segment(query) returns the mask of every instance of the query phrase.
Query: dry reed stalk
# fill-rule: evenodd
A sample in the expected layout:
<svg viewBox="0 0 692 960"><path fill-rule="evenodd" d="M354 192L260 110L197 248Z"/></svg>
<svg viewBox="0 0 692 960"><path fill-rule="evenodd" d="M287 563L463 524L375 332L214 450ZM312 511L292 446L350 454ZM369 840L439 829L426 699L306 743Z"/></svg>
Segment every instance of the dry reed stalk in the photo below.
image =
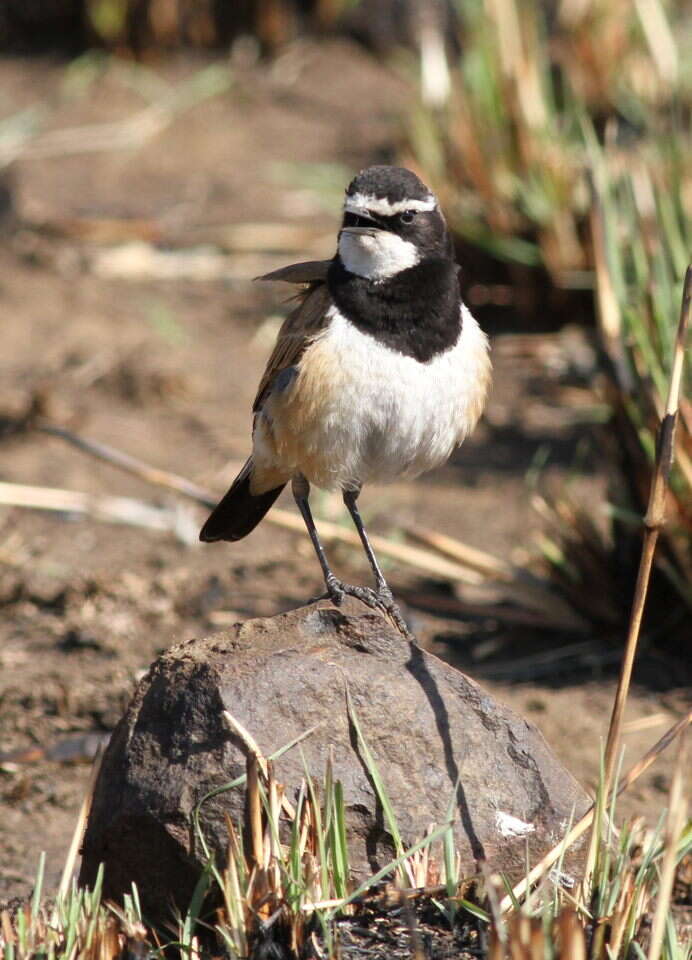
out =
<svg viewBox="0 0 692 960"><path fill-rule="evenodd" d="M408 527L403 531L411 537L472 571L477 571L484 579L484 583L469 586L485 587L485 581L490 580L491 590L498 581L503 584L501 592L503 600L515 603L527 611L540 612L540 624L553 623L560 627L582 632L586 626L585 622L563 598L558 595L543 581L526 570L509 563L447 535L419 527ZM508 610L499 611L500 618L515 618L515 613ZM483 605L485 613L491 616L488 599ZM470 611L469 597L465 595L465 609Z"/></svg>
<svg viewBox="0 0 692 960"><path fill-rule="evenodd" d="M678 78L679 68L679 58L677 45L663 6L658 0L634 0L644 34L651 53L651 61L659 73L661 79L669 89L673 88Z"/></svg>
<svg viewBox="0 0 692 960"><path fill-rule="evenodd" d="M12 925L12 923L9 911L3 910L0 914L0 932L1 932L5 943L5 947L8 945L14 945L16 942L16 937Z"/></svg>
<svg viewBox="0 0 692 960"><path fill-rule="evenodd" d="M619 957L623 938L635 892L634 878L632 872L630 871L625 874L621 891L611 917L611 927L609 939L609 949L613 957Z"/></svg>
<svg viewBox="0 0 692 960"><path fill-rule="evenodd" d="M686 270L681 308L665 410L659 429L655 466L651 482L647 511L644 520L644 534L627 639L606 742L602 790L604 809L607 809L614 773L616 760L620 747L624 714L647 595L654 555L659 534L665 522L665 498L673 459L675 432L684 359L686 338L692 304L692 264ZM585 873L585 888L590 888L590 876L593 869L600 825L595 822L593 829Z"/></svg>
<svg viewBox="0 0 692 960"><path fill-rule="evenodd" d="M557 927L560 944L560 960L586 960L586 946L583 928L574 909L565 908L560 913L557 919Z"/></svg>
<svg viewBox="0 0 692 960"><path fill-rule="evenodd" d="M250 750L247 755L246 764L247 788L246 792L247 800L247 815L248 821L251 859L255 870L262 869L264 862L264 846L261 801L259 785L259 766L258 755Z"/></svg>
<svg viewBox="0 0 692 960"><path fill-rule="evenodd" d="M179 493L211 509L216 505L217 499L213 494L180 475L154 467L141 460L111 446L82 436L62 426L54 424L42 417L28 420L27 427L65 441L80 450L147 482Z"/></svg>
<svg viewBox="0 0 692 960"><path fill-rule="evenodd" d="M426 550L401 543L394 542L381 535L369 535L370 542L376 553L434 575L456 582L477 586L484 582L484 577L472 570L438 556ZM362 549L361 541L357 534L329 521L319 521L320 538L327 542L338 542ZM265 517L269 522L286 529L305 534L305 528L301 517L296 514L275 508Z"/></svg>
<svg viewBox="0 0 692 960"><path fill-rule="evenodd" d="M495 924L493 924L490 933L488 949L488 960L503 960L504 956L503 944L498 934L498 930Z"/></svg>
<svg viewBox="0 0 692 960"><path fill-rule="evenodd" d="M237 734L243 742L248 752L256 755L263 774L266 779L268 776L268 769L267 762L261 753L259 746L254 738L238 720L227 711L225 709L222 713L223 718L233 732Z"/></svg>
<svg viewBox="0 0 692 960"><path fill-rule="evenodd" d="M283 789L282 785L277 783L274 772L274 766L272 761L268 759L268 815L272 823L278 825L281 806L281 796ZM268 845L270 855L276 867L281 857L281 851L277 833L273 830L269 830Z"/></svg>
<svg viewBox="0 0 692 960"><path fill-rule="evenodd" d="M628 734L638 732L662 725L667 719L665 714L661 713L657 713L624 723L622 728L622 732Z"/></svg>
<svg viewBox="0 0 692 960"><path fill-rule="evenodd" d="M0 481L0 504L33 509L82 514L101 521L158 530L177 530L178 518L175 509L157 506L130 497L94 495L80 491L12 483Z"/></svg>
<svg viewBox="0 0 692 960"><path fill-rule="evenodd" d="M255 739L239 721L228 712L225 709L222 713L223 718L232 731L237 734L242 741L249 755L254 755L257 759L258 767L268 784L269 782L269 763L262 753ZM281 800L281 804L289 819L295 819L295 809L288 799L282 795ZM311 733L318 727L316 726L309 729L307 733Z"/></svg>
<svg viewBox="0 0 692 960"><path fill-rule="evenodd" d="M78 814L62 873L60 882L56 896L58 900L63 899L68 893L83 834L91 808L94 790L101 764L103 752L103 747L99 745L93 761L87 787Z"/></svg>
<svg viewBox="0 0 692 960"><path fill-rule="evenodd" d="M501 912L506 912L513 908L513 898L519 900L560 858L567 849L584 834L594 820L595 808L593 805L570 830L561 841L546 854L512 890L512 896L506 895L500 903ZM618 796L630 787L652 764L664 749L692 723L692 709L678 720L644 755L627 773L620 782L617 788Z"/></svg>
<svg viewBox="0 0 692 960"><path fill-rule="evenodd" d="M499 578L511 580L515 575L515 571L512 565L486 552L468 545L446 534L442 534L419 526L410 526L403 529L405 533L417 541L436 550L450 558L458 561L482 574Z"/></svg>
<svg viewBox="0 0 692 960"><path fill-rule="evenodd" d="M632 390L633 384L622 341L622 316L611 272L608 263L605 234L605 215L600 185L596 181L594 172L591 179L592 199L590 214L590 227L593 246L593 256L597 282L595 292L597 309L596 313L601 337L616 370L618 380L625 390Z"/></svg>

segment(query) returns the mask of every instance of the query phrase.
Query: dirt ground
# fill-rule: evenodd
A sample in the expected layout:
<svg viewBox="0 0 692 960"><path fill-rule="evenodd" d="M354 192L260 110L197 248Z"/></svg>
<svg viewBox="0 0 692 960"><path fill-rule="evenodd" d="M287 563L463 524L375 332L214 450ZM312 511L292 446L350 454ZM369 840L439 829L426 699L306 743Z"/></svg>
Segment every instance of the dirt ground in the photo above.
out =
<svg viewBox="0 0 692 960"><path fill-rule="evenodd" d="M20 126L38 116L45 132L13 162L5 183L15 205L0 224L0 416L20 412L38 395L53 420L221 493L248 452L250 403L279 319L286 311L285 292L249 279L273 265L333 253L339 194L351 174L367 162L390 159L401 134L397 114L407 102L406 82L345 42L295 45L272 64L253 64L236 55L227 89L172 117L142 145L128 119L200 74L207 64L187 58L135 73L120 63L0 60L0 115ZM114 727L139 677L158 653L176 640L217 630L237 619L274 613L303 603L320 590L319 569L305 537L266 523L238 545L202 546L195 539L204 511L40 433L0 438L0 481L135 498L177 509L175 531L107 523L88 515L0 506L0 900L29 893L40 851L47 851L47 889L57 884L88 777L93 745ZM578 495L598 504L606 493L594 438L593 349L587 334L562 322L554 333L535 334L511 302L477 311L493 338L494 387L485 421L451 464L425 479L364 492L362 510L372 530L400 539L412 524L443 532L503 558L523 559L542 523L531 507L529 478L540 461L545 482L571 484ZM390 562L387 573L422 643L474 674L489 690L537 724L562 761L588 787L597 778L599 741L607 730L618 648L593 637L566 660L550 659L566 638L551 631L510 630L492 616L442 616L419 598L447 591L410 568ZM660 736L684 708L684 678L667 659L649 652L628 706L627 766ZM665 803L671 760L665 756L623 801L621 811L655 820ZM331 551L336 567L352 580L368 578L360 556L341 547ZM339 496L316 494L317 517L345 523ZM120 124L88 135L69 133L80 124ZM285 493L279 505L294 509Z"/></svg>

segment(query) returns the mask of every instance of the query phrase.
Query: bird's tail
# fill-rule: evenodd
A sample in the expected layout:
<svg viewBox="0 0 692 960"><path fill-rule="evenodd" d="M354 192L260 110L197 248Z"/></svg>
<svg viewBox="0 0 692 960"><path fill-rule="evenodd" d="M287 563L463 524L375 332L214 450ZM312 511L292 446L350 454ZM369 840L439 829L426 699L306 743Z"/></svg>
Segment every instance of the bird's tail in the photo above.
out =
<svg viewBox="0 0 692 960"><path fill-rule="evenodd" d="M251 494L250 483L254 464L251 457L243 467L230 488L213 511L200 531L200 541L211 542L220 540L237 541L248 535L262 519L280 494L285 483L263 493Z"/></svg>

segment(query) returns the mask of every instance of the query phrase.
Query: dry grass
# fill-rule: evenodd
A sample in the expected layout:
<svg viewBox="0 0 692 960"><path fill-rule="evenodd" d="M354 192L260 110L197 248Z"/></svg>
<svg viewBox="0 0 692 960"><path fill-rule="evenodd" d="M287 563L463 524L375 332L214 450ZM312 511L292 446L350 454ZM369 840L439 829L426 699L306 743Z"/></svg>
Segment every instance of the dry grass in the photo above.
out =
<svg viewBox="0 0 692 960"><path fill-rule="evenodd" d="M514 0L474 0L461 7L460 61L453 67L450 100L443 111L421 105L404 119L407 129L403 160L415 164L436 188L457 234L497 259L546 271L555 287L593 289L593 307L607 378L606 401L612 412L608 456L614 479L609 548L590 515L558 496L550 507L553 532L542 544L543 559L560 593L579 610L584 592L602 599L595 625L619 625L623 613L622 586L613 575L613 558L631 554L637 530L622 518L640 515L645 506L659 422L664 412L675 347L675 320L692 242L692 169L686 159L692 151L688 118L692 103L687 15L681 6L655 1L564 0L551 15L539 1L520 5ZM684 395L689 376L683 380L679 427L674 438L675 459L666 495L667 523L655 569L678 595L679 618L689 614L692 597L692 414Z"/></svg>

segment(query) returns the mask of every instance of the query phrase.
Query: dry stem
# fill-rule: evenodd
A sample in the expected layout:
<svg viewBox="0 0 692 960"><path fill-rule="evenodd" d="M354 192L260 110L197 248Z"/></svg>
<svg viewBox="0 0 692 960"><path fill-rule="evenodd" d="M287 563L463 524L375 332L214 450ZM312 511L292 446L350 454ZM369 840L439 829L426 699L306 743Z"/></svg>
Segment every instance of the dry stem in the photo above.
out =
<svg viewBox="0 0 692 960"><path fill-rule="evenodd" d="M100 744L94 758L86 790L80 808L62 873L61 879L56 896L59 901L67 895L86 824L90 813L95 785L101 765L103 748Z"/></svg>
<svg viewBox="0 0 692 960"><path fill-rule="evenodd" d="M645 529L627 639L608 734L605 752L603 786L604 809L607 809L614 773L616 758L620 749L623 719L646 599L657 540L665 520L665 497L673 459L675 426L677 418L687 330L689 322L692 294L692 264L686 272L680 316L665 412L660 424L655 465L650 490L648 506L644 521ZM594 824L585 874L585 884L589 885L594 862L597 840L600 824Z"/></svg>

